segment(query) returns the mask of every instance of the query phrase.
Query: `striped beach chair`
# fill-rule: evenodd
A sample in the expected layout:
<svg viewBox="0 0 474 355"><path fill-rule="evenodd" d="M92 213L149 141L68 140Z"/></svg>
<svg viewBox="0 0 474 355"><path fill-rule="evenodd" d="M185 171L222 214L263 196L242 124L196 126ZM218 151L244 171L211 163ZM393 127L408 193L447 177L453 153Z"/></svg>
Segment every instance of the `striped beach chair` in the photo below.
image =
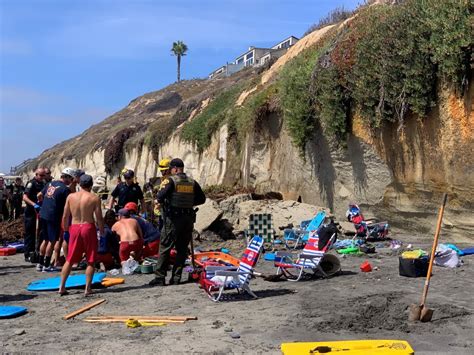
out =
<svg viewBox="0 0 474 355"><path fill-rule="evenodd" d="M310 233L316 233L326 219L326 211L319 211L316 215L312 220L302 221L299 229L284 229L284 238L285 246L289 249L295 249L306 244L309 239Z"/></svg>
<svg viewBox="0 0 474 355"><path fill-rule="evenodd" d="M259 236L254 236L249 243L240 260L239 267L237 268L229 266L204 266L204 271L201 273L199 283L208 295L210 299L216 302L220 300L225 289L236 289L238 293L244 291L254 298L257 298L250 288L249 283L253 273L253 269L257 263L263 248L264 239Z"/></svg>
<svg viewBox="0 0 474 355"><path fill-rule="evenodd" d="M304 275L313 277L319 273L322 277L328 277L340 271L340 263L338 258L334 255L326 253L329 249L336 238L336 234L333 234L327 243L323 248L319 249L318 244L319 240L317 232L311 232L308 240L302 252L295 261L293 254L283 251L278 251L275 256L274 264L277 269L277 275L282 275L286 277L288 281L299 281Z"/></svg>

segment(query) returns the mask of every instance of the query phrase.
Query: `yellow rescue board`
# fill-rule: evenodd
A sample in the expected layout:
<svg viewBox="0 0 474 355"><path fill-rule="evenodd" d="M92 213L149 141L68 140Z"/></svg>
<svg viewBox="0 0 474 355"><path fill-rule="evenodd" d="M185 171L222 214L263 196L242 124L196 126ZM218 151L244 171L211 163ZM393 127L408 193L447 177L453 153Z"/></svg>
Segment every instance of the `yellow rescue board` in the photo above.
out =
<svg viewBox="0 0 474 355"><path fill-rule="evenodd" d="M373 354L376 355L388 354L386 355L408 355L415 354L415 352L407 341L399 340L351 340L346 341L318 342L306 342L282 343L281 348L283 355L318 354L324 353L328 354L361 355Z"/></svg>
<svg viewBox="0 0 474 355"><path fill-rule="evenodd" d="M101 283L103 286L108 287L120 284L122 284L126 281L125 280L124 278L104 278Z"/></svg>

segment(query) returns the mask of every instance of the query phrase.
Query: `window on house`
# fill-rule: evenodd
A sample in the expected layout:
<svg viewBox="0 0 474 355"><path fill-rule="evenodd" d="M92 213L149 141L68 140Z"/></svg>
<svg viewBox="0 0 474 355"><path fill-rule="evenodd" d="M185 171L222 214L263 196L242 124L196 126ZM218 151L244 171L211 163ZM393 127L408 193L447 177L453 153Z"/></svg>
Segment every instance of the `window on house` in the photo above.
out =
<svg viewBox="0 0 474 355"><path fill-rule="evenodd" d="M236 64L240 64L243 63L244 59L243 57L242 57L238 59L236 63Z"/></svg>
<svg viewBox="0 0 474 355"><path fill-rule="evenodd" d="M251 58L253 58L253 54L255 53L251 52L246 55L246 59L249 60Z"/></svg>

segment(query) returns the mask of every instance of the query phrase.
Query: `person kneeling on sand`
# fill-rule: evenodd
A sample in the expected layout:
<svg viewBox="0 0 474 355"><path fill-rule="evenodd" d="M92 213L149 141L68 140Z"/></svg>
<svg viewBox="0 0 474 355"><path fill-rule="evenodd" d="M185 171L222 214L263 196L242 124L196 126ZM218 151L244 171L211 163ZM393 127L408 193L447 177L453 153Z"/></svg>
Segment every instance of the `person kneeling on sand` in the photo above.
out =
<svg viewBox="0 0 474 355"><path fill-rule="evenodd" d="M136 219L142 231L144 241L143 254L143 258L150 256L157 255L159 250L160 236L160 231L153 224L137 214L138 208L137 204L133 202L130 202L125 205L125 209L129 210L131 218Z"/></svg>
<svg viewBox="0 0 474 355"><path fill-rule="evenodd" d="M116 222L116 216L114 210L109 210L105 213L104 220L105 223L104 228L105 234L99 238L98 253L96 263L99 264L100 269L108 270L114 268L118 265L120 265L119 248L119 242L118 237L115 232L112 231L112 227Z"/></svg>
<svg viewBox="0 0 474 355"><path fill-rule="evenodd" d="M89 175L85 174L80 177L80 191L69 195L66 201L63 217L63 222L65 238L69 236L69 249L66 262L62 270L60 287L58 292L61 296L67 294L65 287L66 281L70 273L73 264L77 263L81 260L84 252L87 260L86 276L85 297L92 293L91 285L94 272L94 264L96 257L98 246L98 241L94 215L99 228L100 235L104 235L104 223L102 215L100 200L95 194L91 193L91 189L93 185L93 178ZM72 219L70 223L70 215L72 215Z"/></svg>
<svg viewBox="0 0 474 355"><path fill-rule="evenodd" d="M135 260L139 261L141 258L143 246L143 235L140 227L138 223L135 219L131 218L129 210L123 208L118 211L118 216L119 220L113 225L112 230L114 232L119 236L120 242L120 248L119 252L120 258L122 264L128 260L132 252Z"/></svg>

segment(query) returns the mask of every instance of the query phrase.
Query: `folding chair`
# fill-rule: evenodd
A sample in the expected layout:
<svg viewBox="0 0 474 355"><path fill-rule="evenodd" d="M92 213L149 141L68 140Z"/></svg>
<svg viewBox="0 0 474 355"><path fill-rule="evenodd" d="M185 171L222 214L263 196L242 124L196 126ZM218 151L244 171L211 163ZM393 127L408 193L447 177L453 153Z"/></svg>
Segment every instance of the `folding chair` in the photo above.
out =
<svg viewBox="0 0 474 355"><path fill-rule="evenodd" d="M277 267L277 275L283 274L287 279L289 281L298 281L304 276L309 276L313 277L319 274L323 277L326 278L335 274L341 270L339 259L334 255L326 253L329 249L335 240L336 234L334 233L324 247L320 250L318 246L319 239L317 233L311 232L308 240L302 252L296 260L291 252L279 251L276 253L274 265Z"/></svg>
<svg viewBox="0 0 474 355"><path fill-rule="evenodd" d="M225 289L236 289L239 294L241 290L244 291L254 298L258 298L252 291L250 288L249 283L253 273L253 269L256 264L261 253L262 252L264 239L256 235L249 243L240 260L239 267L237 268L229 266L204 266L204 270L201 274L199 282L212 301L216 302L220 300Z"/></svg>
<svg viewBox="0 0 474 355"><path fill-rule="evenodd" d="M301 221L300 228L292 229L284 229L284 238L285 246L289 249L295 249L301 245L305 245L309 238L311 232L315 233L320 227L323 223L326 217L326 211L319 211L316 215L312 220L306 221Z"/></svg>
<svg viewBox="0 0 474 355"><path fill-rule="evenodd" d="M354 204L350 204L346 214L348 221L353 223L356 230L356 237L361 238L365 240L382 240L387 238L389 231L389 224L386 222L378 222L374 219L365 219L358 205Z"/></svg>
<svg viewBox="0 0 474 355"><path fill-rule="evenodd" d="M249 219L249 227L245 230L245 234L248 241L255 236L260 236L264 241L266 248L264 249L272 249L274 245L275 241L275 231L273 227L272 214L266 213L260 214L250 214Z"/></svg>

